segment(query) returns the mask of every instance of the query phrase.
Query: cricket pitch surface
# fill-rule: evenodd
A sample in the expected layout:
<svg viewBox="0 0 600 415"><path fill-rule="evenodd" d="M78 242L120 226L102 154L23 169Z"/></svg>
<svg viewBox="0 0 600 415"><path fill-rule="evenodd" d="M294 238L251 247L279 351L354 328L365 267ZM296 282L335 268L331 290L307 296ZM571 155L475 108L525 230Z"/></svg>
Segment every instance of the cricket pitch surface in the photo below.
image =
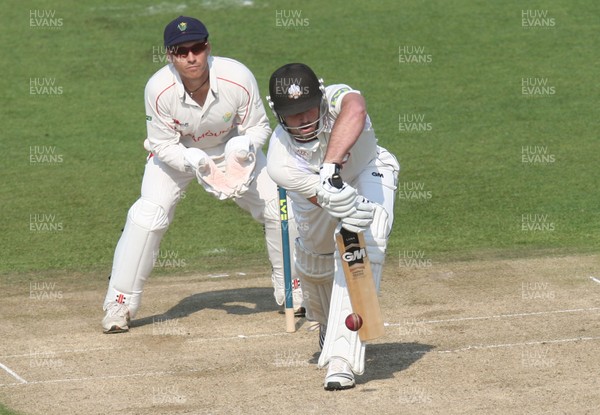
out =
<svg viewBox="0 0 600 415"><path fill-rule="evenodd" d="M306 319L297 319L297 333L285 334L285 320L274 302L268 269L218 275L179 275L151 277L147 283L141 307L129 333L106 335L101 332L102 304L107 284L106 277L41 275L2 278L1 301L0 402L23 414L265 414L600 414L600 321L600 264L598 255L572 256L442 263L386 262L380 299L386 325L385 336L367 345L365 374L358 376L355 389L333 392L323 390L324 369L318 369L318 331Z"/></svg>

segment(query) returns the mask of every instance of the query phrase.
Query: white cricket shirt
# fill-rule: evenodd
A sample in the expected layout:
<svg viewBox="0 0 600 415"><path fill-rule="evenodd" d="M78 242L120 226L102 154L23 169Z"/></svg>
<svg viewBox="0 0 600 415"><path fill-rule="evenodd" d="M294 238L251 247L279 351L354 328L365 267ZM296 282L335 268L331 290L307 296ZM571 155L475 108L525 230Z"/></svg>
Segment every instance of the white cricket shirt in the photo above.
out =
<svg viewBox="0 0 600 415"><path fill-rule="evenodd" d="M224 146L229 138L240 135L249 135L257 151L263 146L271 131L255 78L247 67L233 59L211 56L208 61L209 67L210 90L202 107L193 100L185 91L180 76L172 64L168 64L155 73L149 80L145 89L145 101L148 137L145 142L145 148L168 165L180 171L185 171L184 148L194 147L202 149L211 157L223 156Z"/></svg>
<svg viewBox="0 0 600 415"><path fill-rule="evenodd" d="M333 126L340 113L342 99L348 93L361 93L344 84L326 86L326 94L329 105L328 119L324 130L318 135L319 147L313 151L307 150L300 145L278 124L270 139L267 160L268 173L275 182L290 192L295 192L306 198L315 196L319 181L319 170L324 158ZM347 156L340 173L344 181L350 183L357 177L378 154L377 140L368 115L367 114L365 125L361 134Z"/></svg>

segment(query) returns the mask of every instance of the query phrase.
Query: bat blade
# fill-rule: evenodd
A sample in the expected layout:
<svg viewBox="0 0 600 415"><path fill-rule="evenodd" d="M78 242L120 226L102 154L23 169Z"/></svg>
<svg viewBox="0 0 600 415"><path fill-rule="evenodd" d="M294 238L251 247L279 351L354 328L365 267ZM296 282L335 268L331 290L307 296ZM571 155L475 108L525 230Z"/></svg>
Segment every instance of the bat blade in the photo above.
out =
<svg viewBox="0 0 600 415"><path fill-rule="evenodd" d="M362 232L355 233L340 227L340 231L335 235L341 259L343 269L353 310L353 312L359 314L363 321L363 325L358 331L361 341L373 340L384 335L384 325L376 289L366 249L366 244Z"/></svg>

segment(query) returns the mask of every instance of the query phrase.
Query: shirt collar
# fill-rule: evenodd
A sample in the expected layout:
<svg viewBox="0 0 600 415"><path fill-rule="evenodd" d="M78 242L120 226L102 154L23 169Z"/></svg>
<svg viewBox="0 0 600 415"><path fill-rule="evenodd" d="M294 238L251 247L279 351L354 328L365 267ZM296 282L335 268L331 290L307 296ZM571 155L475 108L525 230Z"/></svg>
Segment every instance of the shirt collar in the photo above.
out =
<svg viewBox="0 0 600 415"><path fill-rule="evenodd" d="M183 83L179 74L172 63L169 64L172 73L174 74L176 81L176 88L178 95L181 99L182 102L186 102L193 103L197 105L189 96L186 92ZM217 96L218 92L217 77L215 72L213 69L213 65L214 59L212 55L208 58L210 90L213 96Z"/></svg>

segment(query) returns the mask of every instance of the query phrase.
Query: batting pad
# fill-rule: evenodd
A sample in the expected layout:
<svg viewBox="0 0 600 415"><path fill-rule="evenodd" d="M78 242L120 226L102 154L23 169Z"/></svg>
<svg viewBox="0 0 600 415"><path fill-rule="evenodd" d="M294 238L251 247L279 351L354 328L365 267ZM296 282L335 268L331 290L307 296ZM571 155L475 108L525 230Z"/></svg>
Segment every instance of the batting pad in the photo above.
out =
<svg viewBox="0 0 600 415"><path fill-rule="evenodd" d="M162 237L167 229L169 224L167 214L161 206L147 200L139 198L130 209L123 233L117 245L115 252L112 271L107 294L104 303L104 309L111 302L117 301L123 303L128 307L132 319L135 315L140 303L144 284L152 270Z"/></svg>
<svg viewBox="0 0 600 415"><path fill-rule="evenodd" d="M387 241L391 226L389 222L389 214L382 206L376 203L373 203L373 220L371 224L364 234L367 249L370 262L375 263L383 264L385 258L385 254L387 246Z"/></svg>
<svg viewBox="0 0 600 415"><path fill-rule="evenodd" d="M334 275L333 260L333 254L323 255L315 254L305 249L300 238L297 238L295 242L295 269L301 281L303 293L307 310L307 319L316 321L322 324L327 324L327 317L331 300L333 273Z"/></svg>
<svg viewBox="0 0 600 415"><path fill-rule="evenodd" d="M322 368L326 366L332 358L337 357L344 359L349 363L354 373L360 375L364 373L365 357L365 343L361 342L357 331L355 332L348 329L345 324L346 317L353 312L346 282L338 250L334 253L335 261L335 269L334 280L327 326L327 331L322 351L319 358L318 366ZM372 260L370 257L370 263L372 274L377 292L379 291L383 263L373 261L379 259L376 254ZM367 249L370 256L373 249L367 242Z"/></svg>

